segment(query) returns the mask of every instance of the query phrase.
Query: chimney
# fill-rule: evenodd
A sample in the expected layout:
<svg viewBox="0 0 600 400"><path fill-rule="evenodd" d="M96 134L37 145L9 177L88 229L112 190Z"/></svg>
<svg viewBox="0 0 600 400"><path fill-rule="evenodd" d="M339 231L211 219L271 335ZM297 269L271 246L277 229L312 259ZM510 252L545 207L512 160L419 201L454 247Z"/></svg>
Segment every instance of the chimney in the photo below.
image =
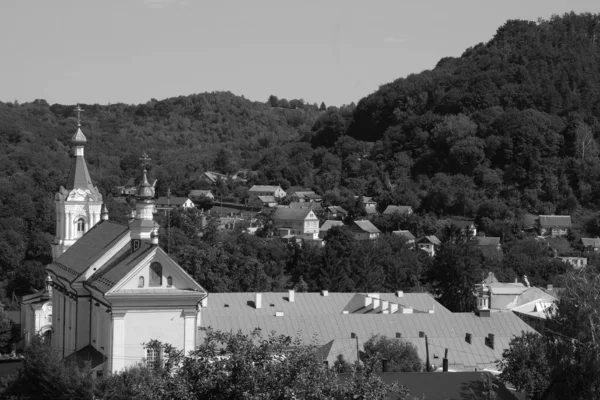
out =
<svg viewBox="0 0 600 400"><path fill-rule="evenodd" d="M288 291L288 300L291 304L292 303L295 301L295 292L293 289Z"/></svg>
<svg viewBox="0 0 600 400"><path fill-rule="evenodd" d="M380 307L380 299L376 298L375 297L372 301L373 307L373 309L376 309Z"/></svg>
<svg viewBox="0 0 600 400"><path fill-rule="evenodd" d="M470 344L471 344L472 338L472 337L471 333L466 333L465 337L465 341Z"/></svg>
<svg viewBox="0 0 600 400"><path fill-rule="evenodd" d="M530 287L530 284L526 275L523 275L523 279L527 287Z"/></svg>
<svg viewBox="0 0 600 400"><path fill-rule="evenodd" d="M448 372L448 350L446 347L445 352L445 354L443 360L443 372Z"/></svg>
<svg viewBox="0 0 600 400"><path fill-rule="evenodd" d="M364 307L366 307L372 304L372 298L368 296L365 296L364 299Z"/></svg>
<svg viewBox="0 0 600 400"><path fill-rule="evenodd" d="M255 308L257 309L261 309L262 307L262 294L260 293L256 293L255 296Z"/></svg>
<svg viewBox="0 0 600 400"><path fill-rule="evenodd" d="M282 317L284 316L284 312L282 311L276 311L275 314L276 317Z"/></svg>
<svg viewBox="0 0 600 400"><path fill-rule="evenodd" d="M351 337L352 339L356 339L357 337L357 335L353 332L351 332Z"/></svg>
<svg viewBox="0 0 600 400"><path fill-rule="evenodd" d="M547 286L547 290L553 290L553 285L552 284L548 284Z"/></svg>
<svg viewBox="0 0 600 400"><path fill-rule="evenodd" d="M494 344L495 335L490 333L487 338L488 346L492 349L494 349L495 342Z"/></svg>
<svg viewBox="0 0 600 400"><path fill-rule="evenodd" d="M396 332L396 338L402 338L402 334L400 332Z"/></svg>
<svg viewBox="0 0 600 400"><path fill-rule="evenodd" d="M323 297L327 297L329 294L328 290L322 290L321 293Z"/></svg>
<svg viewBox="0 0 600 400"><path fill-rule="evenodd" d="M419 337L421 338L425 337L425 333L423 331L419 331Z"/></svg>
<svg viewBox="0 0 600 400"><path fill-rule="evenodd" d="M388 372L388 360L386 358L382 358L382 372Z"/></svg>
<svg viewBox="0 0 600 400"><path fill-rule="evenodd" d="M396 292L396 296L400 298L403 297L403 293L404 294L402 290L400 290Z"/></svg>
<svg viewBox="0 0 600 400"><path fill-rule="evenodd" d="M390 303L390 313L394 313L398 311L398 304L394 303Z"/></svg>

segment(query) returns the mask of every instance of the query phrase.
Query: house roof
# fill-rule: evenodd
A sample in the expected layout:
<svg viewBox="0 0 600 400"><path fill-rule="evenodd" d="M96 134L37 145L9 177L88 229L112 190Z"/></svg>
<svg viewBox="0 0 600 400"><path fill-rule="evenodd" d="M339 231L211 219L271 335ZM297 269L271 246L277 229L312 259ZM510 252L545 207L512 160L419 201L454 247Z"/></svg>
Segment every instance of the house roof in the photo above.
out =
<svg viewBox="0 0 600 400"><path fill-rule="evenodd" d="M181 206L186 203L190 199L187 197L169 197L171 198L163 197L159 197L154 203L158 206L166 206L170 205Z"/></svg>
<svg viewBox="0 0 600 400"><path fill-rule="evenodd" d="M441 243L441 241L434 235L428 235L430 236L425 236L419 239L418 242L419 243L430 243L436 245L440 245Z"/></svg>
<svg viewBox="0 0 600 400"><path fill-rule="evenodd" d="M417 346L421 358L425 360L425 344L421 332L428 335L431 357L437 355L440 360L446 347L450 352L450 363L460 368L489 366L494 367L513 336L520 335L521 331L533 332L532 328L511 312L495 312L488 317L480 317L472 313L452 313L446 310L428 294L405 294L400 298L388 293L389 297L409 304L414 300L430 302L434 312L415 312L411 314L394 313L390 314L350 312L346 315L342 312L351 302L357 293L329 293L328 297L315 293L295 293L295 301L291 304L287 299L287 293L262 293L262 308L258 309L254 307L255 293L222 293L209 295L207 307L202 310L202 325L221 331L240 331L247 333L258 327L265 333L273 332L299 338L306 345L316 339L317 344L330 346L328 360L332 363L337 355L333 350L348 349L347 360L356 359L356 339L351 338L352 333L358 336L361 345L373 335L378 334L394 338L398 334ZM489 333L494 333L496 346L492 349L484 343ZM465 341L466 332L472 335L471 345ZM282 312L284 316L275 316L276 311ZM199 331L199 340L203 339L203 333Z"/></svg>
<svg viewBox="0 0 600 400"><path fill-rule="evenodd" d="M280 186L260 185L253 185L249 190L249 192L275 192L276 190L281 189Z"/></svg>
<svg viewBox="0 0 600 400"><path fill-rule="evenodd" d="M292 193L291 196L296 196L302 198L309 196L317 196L315 192L313 191L296 191Z"/></svg>
<svg viewBox="0 0 600 400"><path fill-rule="evenodd" d="M272 217L273 220L305 220L312 211L310 208L298 208L278 207L273 214Z"/></svg>
<svg viewBox="0 0 600 400"><path fill-rule="evenodd" d="M496 246L500 245L500 237L482 237L478 236L474 238L479 246Z"/></svg>
<svg viewBox="0 0 600 400"><path fill-rule="evenodd" d="M406 230L400 230L396 231L393 231L392 233L398 236L404 237L405 238L410 241L413 240L415 240L415 237L410 231Z"/></svg>
<svg viewBox="0 0 600 400"><path fill-rule="evenodd" d="M367 220L359 220L357 221L353 221L353 223L350 227L355 227L361 230L362 231L370 233L380 233L382 232L369 221Z"/></svg>
<svg viewBox="0 0 600 400"><path fill-rule="evenodd" d="M387 215L396 213L403 214L408 213L412 211L412 207L410 206L396 205L388 205L382 214Z"/></svg>
<svg viewBox="0 0 600 400"><path fill-rule="evenodd" d="M328 210L332 213L338 213L348 214L348 211L343 208L344 207L338 206L328 206L327 209Z"/></svg>
<svg viewBox="0 0 600 400"><path fill-rule="evenodd" d="M342 221L336 220L327 220L321 225L320 230L321 231L327 231L336 226L344 226L344 224Z"/></svg>
<svg viewBox="0 0 600 400"><path fill-rule="evenodd" d="M215 182L218 180L226 180L227 178L227 176L223 174L213 171L205 171L203 175L213 182Z"/></svg>
<svg viewBox="0 0 600 400"><path fill-rule="evenodd" d="M101 257L122 237L127 234L128 227L109 220L105 221L101 221L93 227L79 239L51 264L47 268L57 275L65 279L71 283L82 273Z"/></svg>
<svg viewBox="0 0 600 400"><path fill-rule="evenodd" d="M314 210L318 210L322 209L322 205L320 203L314 202L292 202L289 204L289 208L309 208Z"/></svg>
<svg viewBox="0 0 600 400"><path fill-rule="evenodd" d="M553 227L562 228L571 228L571 216L547 215L539 215L539 223L542 228L549 228Z"/></svg>
<svg viewBox="0 0 600 400"><path fill-rule="evenodd" d="M205 196L210 194L212 195L211 191L209 190L191 190L189 194L188 193L188 197L195 196Z"/></svg>
<svg viewBox="0 0 600 400"><path fill-rule="evenodd" d="M261 202L266 203L277 203L277 201L274 196L257 196L257 197Z"/></svg>
<svg viewBox="0 0 600 400"><path fill-rule="evenodd" d="M584 247L589 247L600 248L600 238L581 238L581 241Z"/></svg>

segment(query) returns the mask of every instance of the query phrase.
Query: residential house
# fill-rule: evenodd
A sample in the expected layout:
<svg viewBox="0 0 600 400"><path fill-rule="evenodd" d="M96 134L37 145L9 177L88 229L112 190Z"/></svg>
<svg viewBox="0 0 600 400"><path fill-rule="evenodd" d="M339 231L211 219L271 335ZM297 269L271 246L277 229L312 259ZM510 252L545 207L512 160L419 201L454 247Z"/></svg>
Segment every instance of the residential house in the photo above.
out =
<svg viewBox="0 0 600 400"><path fill-rule="evenodd" d="M381 231L373 225L370 221L366 220L357 220L352 222L350 226L350 230L354 236L355 240L373 240L379 238Z"/></svg>
<svg viewBox="0 0 600 400"><path fill-rule="evenodd" d="M568 232L572 225L570 216L554 215L540 215L538 222L538 231L539 235L544 236L559 237L566 236Z"/></svg>
<svg viewBox="0 0 600 400"><path fill-rule="evenodd" d="M578 269L583 268L587 266L587 259L586 257L574 256L560 256L556 258L558 258L564 262L571 264L575 269Z"/></svg>
<svg viewBox="0 0 600 400"><path fill-rule="evenodd" d="M240 169L231 176L232 180L244 183L247 182L252 171L248 169Z"/></svg>
<svg viewBox="0 0 600 400"><path fill-rule="evenodd" d="M227 181L228 178L227 175L223 174L213 171L206 171L196 180L200 183L203 183L209 185L215 185L217 182L222 181Z"/></svg>
<svg viewBox="0 0 600 400"><path fill-rule="evenodd" d="M343 208L344 207L338 206L329 206L325 209L328 220L329 219L343 219L347 217L348 215L348 211Z"/></svg>
<svg viewBox="0 0 600 400"><path fill-rule="evenodd" d="M337 220L326 220L321 226L319 229L319 238L324 239L330 229L337 226L339 227L343 227L344 225L343 221Z"/></svg>
<svg viewBox="0 0 600 400"><path fill-rule="evenodd" d="M487 237L477 236L472 239L476 241L476 242L478 246L486 247L489 248L493 248L499 251L501 250L500 237Z"/></svg>
<svg viewBox="0 0 600 400"><path fill-rule="evenodd" d="M307 240L315 240L319 238L319 221L314 212L314 211L309 208L296 209L284 207L278 207L272 215L272 219L275 227L281 230L287 231L286 234L295 236Z"/></svg>
<svg viewBox="0 0 600 400"><path fill-rule="evenodd" d="M159 197L155 202L156 207L154 208L157 210L163 210L182 209L186 209L195 208L195 205L193 201L187 197L177 197L171 196L173 197Z"/></svg>
<svg viewBox="0 0 600 400"><path fill-rule="evenodd" d="M392 234L402 237L406 240L406 242L409 246L414 247L416 239L414 235L408 230L399 230L397 231L393 231Z"/></svg>
<svg viewBox="0 0 600 400"><path fill-rule="evenodd" d="M459 228L469 236L474 238L477 234L477 229L474 223L474 220L465 219L459 218L452 218L447 222L450 224L455 226Z"/></svg>
<svg viewBox="0 0 600 400"><path fill-rule="evenodd" d="M434 235L426 236L421 238L416 242L418 249L422 250L429 254L430 256L434 257L437 249L441 245L441 241Z"/></svg>
<svg viewBox="0 0 600 400"><path fill-rule="evenodd" d="M286 193L280 186L260 185L253 185L248 191L249 196L248 203L251 204L254 200L260 196L271 196L276 199L281 199L285 197Z"/></svg>
<svg viewBox="0 0 600 400"><path fill-rule="evenodd" d="M315 211L318 211L323 210L322 204L319 202L307 201L303 201L305 202L292 202L287 206L290 208L309 208Z"/></svg>
<svg viewBox="0 0 600 400"><path fill-rule="evenodd" d="M581 238L581 243L586 251L590 251L597 252L600 250L600 238Z"/></svg>
<svg viewBox="0 0 600 400"><path fill-rule="evenodd" d="M409 215L413 213L412 207L410 206L396 205L388 205L385 210L384 209L383 215L392 215L398 213L396 214L405 215Z"/></svg>
<svg viewBox="0 0 600 400"><path fill-rule="evenodd" d="M272 196L259 196L249 199L248 204L249 206L259 208L272 208L277 207L278 203L276 198Z"/></svg>
<svg viewBox="0 0 600 400"><path fill-rule="evenodd" d="M208 198L212 200L214 200L215 197L210 190L191 190L188 195L188 198L192 200L193 201L198 201L202 199L203 198Z"/></svg>
<svg viewBox="0 0 600 400"><path fill-rule="evenodd" d="M115 186L112 190L113 195L118 196L127 196L134 195L137 189L134 178L130 178L126 183L125 185L121 186Z"/></svg>
<svg viewBox="0 0 600 400"><path fill-rule="evenodd" d="M322 197L314 192L315 191L295 191L289 195L290 200L293 202L320 202L322 201Z"/></svg>
<svg viewBox="0 0 600 400"><path fill-rule="evenodd" d="M426 360L425 334L428 338L430 361L441 364L445 349L449 351L448 363L451 371L497 370L497 361L502 359L502 352L509 347L510 340L524 332L533 332L532 328L512 313L452 313L427 293L406 293L399 291L392 293L334 293L324 290L320 293L299 293L292 290L282 293L212 293L202 304L202 326L209 326L218 331L250 333L258 327L265 333L272 332L297 338L304 344L316 344L324 359L331 367L340 354L351 364L357 361L357 352L372 335L377 334L390 338L401 338L415 345L421 359ZM199 339L206 335L200 331Z"/></svg>
<svg viewBox="0 0 600 400"><path fill-rule="evenodd" d="M362 198L364 206L365 206L365 211L368 215L377 213L377 204L373 199L372 197L363 196Z"/></svg>

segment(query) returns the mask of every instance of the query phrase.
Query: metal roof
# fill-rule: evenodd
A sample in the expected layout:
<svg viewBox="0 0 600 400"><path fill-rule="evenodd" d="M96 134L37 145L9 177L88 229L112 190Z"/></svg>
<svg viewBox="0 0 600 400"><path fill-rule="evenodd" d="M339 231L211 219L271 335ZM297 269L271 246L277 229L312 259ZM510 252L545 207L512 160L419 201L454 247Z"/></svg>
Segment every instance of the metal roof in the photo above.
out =
<svg viewBox="0 0 600 400"><path fill-rule="evenodd" d="M253 185L249 190L249 192L274 192L278 189L280 189L280 186L264 185Z"/></svg>
<svg viewBox="0 0 600 400"><path fill-rule="evenodd" d="M581 238L581 241L584 247L596 247L594 248L600 247L600 238Z"/></svg>
<svg viewBox="0 0 600 400"><path fill-rule="evenodd" d="M304 221L313 210L309 208L298 208L280 207L275 210L272 216L272 220L297 220ZM314 218L316 219L316 215Z"/></svg>
<svg viewBox="0 0 600 400"><path fill-rule="evenodd" d="M357 221L353 221L353 222L352 226L356 227L361 230L365 232L372 233L380 233L382 232L369 221L367 220L359 220Z"/></svg>
<svg viewBox="0 0 600 400"><path fill-rule="evenodd" d="M539 223L541 227L546 228L552 227L565 228L571 228L571 216L547 215L539 215Z"/></svg>
<svg viewBox="0 0 600 400"><path fill-rule="evenodd" d="M190 199L187 197L159 197L155 202L156 205L164 206L167 205L175 205L180 206L184 204Z"/></svg>
<svg viewBox="0 0 600 400"><path fill-rule="evenodd" d="M384 215L397 213L402 214L408 213L412 211L412 207L410 206L396 205L388 205L384 211L383 213Z"/></svg>

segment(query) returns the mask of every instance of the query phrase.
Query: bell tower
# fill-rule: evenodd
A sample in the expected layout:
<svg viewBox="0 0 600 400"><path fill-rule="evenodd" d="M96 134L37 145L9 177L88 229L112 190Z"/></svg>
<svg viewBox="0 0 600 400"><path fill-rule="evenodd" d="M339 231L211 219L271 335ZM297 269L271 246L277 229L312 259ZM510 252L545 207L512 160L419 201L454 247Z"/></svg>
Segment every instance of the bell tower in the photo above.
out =
<svg viewBox="0 0 600 400"><path fill-rule="evenodd" d="M52 255L54 261L101 219L102 196L92 182L84 156L84 147L87 141L81 129L80 114L83 110L77 105L77 131L71 140L72 144L72 159L70 171L65 186L61 186L55 197L56 219L56 233L52 247Z"/></svg>
<svg viewBox="0 0 600 400"><path fill-rule="evenodd" d="M147 171L146 166L149 159L145 152L141 158L143 169L143 175L142 180L136 191L136 206L134 218L129 225L131 233L131 249L134 253L141 245L142 241L150 240L154 231L158 229L158 224L153 220L153 216L155 209L155 203L154 199L155 191L154 184L150 184L147 177Z"/></svg>

